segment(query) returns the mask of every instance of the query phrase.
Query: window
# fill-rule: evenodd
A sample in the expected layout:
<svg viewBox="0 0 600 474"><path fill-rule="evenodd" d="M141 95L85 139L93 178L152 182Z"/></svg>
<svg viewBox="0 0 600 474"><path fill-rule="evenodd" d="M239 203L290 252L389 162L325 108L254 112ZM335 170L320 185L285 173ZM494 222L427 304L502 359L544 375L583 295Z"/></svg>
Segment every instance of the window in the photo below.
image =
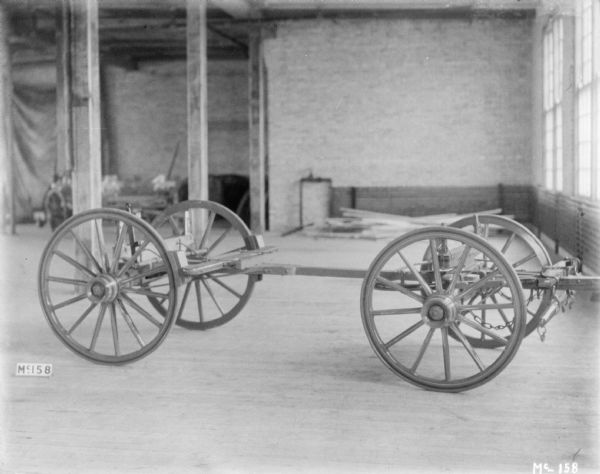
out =
<svg viewBox="0 0 600 474"><path fill-rule="evenodd" d="M576 59L576 191L579 196L600 200L600 161L598 157L600 136L600 0L582 0L576 3L576 18L575 37Z"/></svg>
<svg viewBox="0 0 600 474"><path fill-rule="evenodd" d="M561 18L555 18L547 26L544 32L543 45L543 80L544 96L543 100L544 118L543 176L545 188L552 190L561 191L563 182L562 111L562 94L563 86L562 82L563 66L563 23Z"/></svg>

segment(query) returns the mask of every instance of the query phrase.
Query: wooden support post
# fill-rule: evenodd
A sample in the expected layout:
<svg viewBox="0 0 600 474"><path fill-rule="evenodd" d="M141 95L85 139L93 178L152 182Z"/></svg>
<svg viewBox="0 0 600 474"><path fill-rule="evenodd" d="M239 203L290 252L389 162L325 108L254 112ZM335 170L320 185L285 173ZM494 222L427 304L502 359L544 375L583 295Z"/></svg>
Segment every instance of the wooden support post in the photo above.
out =
<svg viewBox="0 0 600 474"><path fill-rule="evenodd" d="M72 134L70 138L67 130L60 130L59 134L65 142L64 146L71 141L72 145L73 179L73 212L77 213L91 208L102 207L101 172L101 141L99 59L98 6L97 0L69 0L62 5L69 10L70 34L70 43L69 54L60 54L60 61L68 60L70 64L68 81L69 85L63 83L58 92L66 95L62 100L69 105ZM59 70L65 67L64 63L59 65Z"/></svg>
<svg viewBox="0 0 600 474"><path fill-rule="evenodd" d="M187 96L188 104L187 125L188 153L187 159L188 165L188 200L208 200L208 120L207 97L207 49L206 0L187 0ZM206 217L198 213L192 217L192 231L196 236L202 231Z"/></svg>
<svg viewBox="0 0 600 474"><path fill-rule="evenodd" d="M55 172L62 175L66 172L70 172L73 168L72 143L72 129L70 93L71 61L70 47L71 41L71 16L68 0L61 0L57 3L56 10L56 33L57 61L56 65L57 89L57 105L56 109L57 117L57 159Z"/></svg>
<svg viewBox="0 0 600 474"><path fill-rule="evenodd" d="M206 26L206 0L187 0L187 85L188 107L188 189L189 199L208 199L208 135L207 102L207 49Z"/></svg>
<svg viewBox="0 0 600 474"><path fill-rule="evenodd" d="M250 32L249 45L249 164L250 198L250 223L252 231L256 233L263 233L266 228L265 203L265 141L266 137L265 128L266 123L265 116L264 72L261 35L260 30Z"/></svg>
<svg viewBox="0 0 600 474"><path fill-rule="evenodd" d="M5 3L0 3L0 229L2 233L10 233L14 234L16 230L14 186L12 156L12 90L10 49L8 39L8 15Z"/></svg>

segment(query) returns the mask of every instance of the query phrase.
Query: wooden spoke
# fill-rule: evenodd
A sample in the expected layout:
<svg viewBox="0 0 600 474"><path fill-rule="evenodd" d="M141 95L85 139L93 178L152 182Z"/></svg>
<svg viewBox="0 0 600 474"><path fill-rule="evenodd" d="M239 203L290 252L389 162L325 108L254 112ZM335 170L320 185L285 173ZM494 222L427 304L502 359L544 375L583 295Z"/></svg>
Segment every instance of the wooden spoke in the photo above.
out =
<svg viewBox="0 0 600 474"><path fill-rule="evenodd" d="M146 270L129 277L120 279L119 281L120 285L125 285L139 279L160 273L164 273L167 269L167 265L164 264L159 266L152 268Z"/></svg>
<svg viewBox="0 0 600 474"><path fill-rule="evenodd" d="M144 243L138 246L133 254L118 272L116 276L119 277L125 273L137 260L137 259L141 254L144 249L149 245L150 241L146 240Z"/></svg>
<svg viewBox="0 0 600 474"><path fill-rule="evenodd" d="M75 260L61 251L56 249L55 249L53 253L72 265L76 268L83 272L92 277L95 277L97 274L93 272L92 271Z"/></svg>
<svg viewBox="0 0 600 474"><path fill-rule="evenodd" d="M481 316L482 326L486 323L487 319L486 318L486 311L485 309L481 311ZM485 340L485 335L484 333L480 333L480 335L479 340L481 341ZM473 312L472 314L474 314Z"/></svg>
<svg viewBox="0 0 600 474"><path fill-rule="evenodd" d="M415 308L399 308L380 310L373 310L371 314L374 316L397 315L401 315L416 314L420 313L421 309L419 306Z"/></svg>
<svg viewBox="0 0 600 474"><path fill-rule="evenodd" d="M498 342L503 345L505 345L509 342L506 339L498 335L490 329L485 328L485 327L473 320L466 318L462 318L461 322L486 335L490 337Z"/></svg>
<svg viewBox="0 0 600 474"><path fill-rule="evenodd" d="M223 309L216 299L212 291L207 283L203 278L201 281L203 286L205 287L207 291L213 302L221 314L222 315L226 314L225 313Z"/></svg>
<svg viewBox="0 0 600 474"><path fill-rule="evenodd" d="M498 311L502 318L505 324L511 333L512 333L512 328L509 320L506 315L502 309L499 309ZM497 299L495 295L491 295L491 298L493 302L497 304ZM513 308L512 304L510 308Z"/></svg>
<svg viewBox="0 0 600 474"><path fill-rule="evenodd" d="M178 224L173 216L168 216L168 221L170 224L175 236L179 236L184 234L186 229L182 230L180 229Z"/></svg>
<svg viewBox="0 0 600 474"><path fill-rule="evenodd" d="M424 325L424 321L420 320L419 321L383 345L388 349L392 346L396 344L406 337L411 334L419 328Z"/></svg>
<svg viewBox="0 0 600 474"><path fill-rule="evenodd" d="M127 295L123 293L121 293L122 300L134 309L155 326L160 328L162 325L162 323L158 321L147 311L143 308Z"/></svg>
<svg viewBox="0 0 600 474"><path fill-rule="evenodd" d="M486 367L485 366L476 353L472 346L458 327L454 323L450 327L452 331L457 337L460 341L466 350L478 367L481 372L485 371Z"/></svg>
<svg viewBox="0 0 600 474"><path fill-rule="evenodd" d="M117 298L117 303L125 321L131 332L134 337L138 343L140 347L144 347L146 344L143 339L133 320L129 314L121 299Z"/></svg>
<svg viewBox="0 0 600 474"><path fill-rule="evenodd" d="M98 248L100 255L100 261L104 264L104 268L107 270L110 268L110 264L108 255L105 249L104 235L101 229L101 225L98 225L98 220L102 223L102 219L95 219L94 224L96 230L96 234L98 242Z"/></svg>
<svg viewBox="0 0 600 474"><path fill-rule="evenodd" d="M93 263L96 268L98 272L102 272L103 270L100 264L93 255L91 251L77 235L73 230L70 230L69 233L70 234L89 260Z"/></svg>
<svg viewBox="0 0 600 474"><path fill-rule="evenodd" d="M183 310L184 310L191 287L192 283L191 279L186 285L182 299L177 315L176 320L177 322L182 316Z"/></svg>
<svg viewBox="0 0 600 474"><path fill-rule="evenodd" d="M239 293L228 285L224 283L218 278L214 276L210 275L208 275L208 279L209 278L216 283L234 295L239 299L240 299L244 296Z"/></svg>
<svg viewBox="0 0 600 474"><path fill-rule="evenodd" d="M458 298L462 299L467 297L476 291L488 284L492 279L498 275L498 270L496 269L485 277L479 280L468 287L461 293L457 295L457 299Z"/></svg>
<svg viewBox="0 0 600 474"><path fill-rule="evenodd" d="M425 300L421 295L416 294L397 283L391 281L381 276L377 276L375 281L389 288L397 291L421 303Z"/></svg>
<svg viewBox="0 0 600 474"><path fill-rule="evenodd" d="M161 293L155 292L147 289L141 288L137 288L125 287L120 290L126 293L132 293L141 295L150 296L156 298L161 299L161 303L162 302L169 298L167 293Z"/></svg>
<svg viewBox="0 0 600 474"><path fill-rule="evenodd" d="M435 239L429 239L429 245L431 256L434 272L435 286L437 291L441 292L443 288L439 263L439 257L438 253Z"/></svg>
<svg viewBox="0 0 600 474"><path fill-rule="evenodd" d="M459 278L459 276L464 266L467 256L471 249L469 245L465 245L463 251L460 256L454 271L453 277L447 291L448 295L453 293Z"/></svg>
<svg viewBox="0 0 600 474"><path fill-rule="evenodd" d="M216 213L211 211L209 214L208 222L206 228L199 244L198 248L204 248L205 244L212 229L216 215Z"/></svg>
<svg viewBox="0 0 600 474"><path fill-rule="evenodd" d="M531 252L531 253L514 263L513 262L513 267L516 268L536 258L536 254L533 252Z"/></svg>
<svg viewBox="0 0 600 474"><path fill-rule="evenodd" d="M485 304L476 304L464 305L460 307L460 311L476 311L480 310L484 311L489 310L494 310L511 309L514 307L512 303L500 304Z"/></svg>
<svg viewBox="0 0 600 474"><path fill-rule="evenodd" d="M428 347L435 330L434 328L430 328L425 339L424 340L416 359L413 365L410 370L413 373L415 373Z"/></svg>
<svg viewBox="0 0 600 474"><path fill-rule="evenodd" d="M486 239L490 238L489 237L489 223L486 222L483 226L484 231L483 232L482 236Z"/></svg>
<svg viewBox="0 0 600 474"><path fill-rule="evenodd" d="M424 292L429 296L432 292L432 291L428 284L425 281L420 273L415 268L409 260L405 257L403 253L399 250L397 253L401 258L409 269L413 274L419 283Z"/></svg>
<svg viewBox="0 0 600 474"><path fill-rule="evenodd" d="M226 230L222 232L220 236L214 241L208 249L207 251L207 255L211 255L210 254L223 240L231 231L233 228L233 226L229 225Z"/></svg>
<svg viewBox="0 0 600 474"><path fill-rule="evenodd" d="M109 306L110 307L111 325L115 355L118 356L120 355L119 337L117 323L115 304L114 302L111 302Z"/></svg>
<svg viewBox="0 0 600 474"><path fill-rule="evenodd" d="M81 301L87 297L87 293L83 293L60 303L52 306L51 307L52 310L55 311L64 307L68 306L77 302Z"/></svg>
<svg viewBox="0 0 600 474"><path fill-rule="evenodd" d="M117 228L118 236L117 240L113 254L113 260L112 264L110 268L110 272L114 274L116 270L122 250L123 245L125 238L129 231L129 226L125 224L117 223Z"/></svg>
<svg viewBox="0 0 600 474"><path fill-rule="evenodd" d="M501 253L504 254L505 254L510 246L513 242L516 236L516 234L515 232L511 232L508 237L506 241L501 249Z"/></svg>
<svg viewBox="0 0 600 474"><path fill-rule="evenodd" d="M448 334L448 327L441 327L442 338L443 356L444 366L445 380L450 382L451 378L451 368L449 347Z"/></svg>
<svg viewBox="0 0 600 474"><path fill-rule="evenodd" d="M78 286L84 286L88 284L88 281L81 280L54 276L48 276L47 279L49 281L60 283L73 285Z"/></svg>
<svg viewBox="0 0 600 474"><path fill-rule="evenodd" d="M202 305L201 292L200 283L198 279L194 280L194 281L196 296L199 320L201 323L204 322L203 308Z"/></svg>
<svg viewBox="0 0 600 474"><path fill-rule="evenodd" d="M66 330L66 334L69 335L84 321L91 312L97 305L99 303L93 302L86 310L71 327L67 332Z"/></svg>
<svg viewBox="0 0 600 474"><path fill-rule="evenodd" d="M101 307L96 323L91 342L89 348L90 351L94 351L96 344L102 324L106 310L107 306L106 304L102 304Z"/></svg>

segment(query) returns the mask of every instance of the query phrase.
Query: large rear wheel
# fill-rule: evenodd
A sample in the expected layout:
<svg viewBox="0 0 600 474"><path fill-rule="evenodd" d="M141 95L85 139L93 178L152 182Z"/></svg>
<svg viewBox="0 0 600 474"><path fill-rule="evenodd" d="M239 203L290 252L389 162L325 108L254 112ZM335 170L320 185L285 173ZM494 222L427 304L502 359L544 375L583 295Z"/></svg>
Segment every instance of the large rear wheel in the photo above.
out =
<svg viewBox="0 0 600 474"><path fill-rule="evenodd" d="M385 365L397 375L425 389L453 392L471 389L488 381L500 373L513 358L522 340L525 327L525 304L519 280L514 270L502 255L481 237L459 229L440 227L433 227L410 232L388 244L373 261L363 283L361 295L361 311L364 328L372 348ZM494 349L476 347L470 342L477 334L483 334L497 342L498 347ZM494 325L482 324L484 314L486 322L494 321Z"/></svg>

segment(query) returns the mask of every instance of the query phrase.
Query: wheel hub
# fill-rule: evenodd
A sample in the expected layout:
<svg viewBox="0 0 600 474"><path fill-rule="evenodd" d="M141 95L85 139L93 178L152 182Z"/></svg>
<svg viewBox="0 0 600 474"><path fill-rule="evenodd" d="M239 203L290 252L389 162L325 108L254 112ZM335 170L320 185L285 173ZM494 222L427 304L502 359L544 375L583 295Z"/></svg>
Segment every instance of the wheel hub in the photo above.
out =
<svg viewBox="0 0 600 474"><path fill-rule="evenodd" d="M440 321L444 319L445 315L445 311L443 307L437 304L434 304L429 308L428 313L428 318L433 321Z"/></svg>
<svg viewBox="0 0 600 474"><path fill-rule="evenodd" d="M440 295L431 295L426 300L421 311L421 316L424 322L431 327L437 328L449 326L452 322L456 320L458 312L454 300L448 296Z"/></svg>
<svg viewBox="0 0 600 474"><path fill-rule="evenodd" d="M87 296L89 300L98 303L106 303L114 301L118 292L118 283L114 278L108 275L100 275L90 281L87 290Z"/></svg>

